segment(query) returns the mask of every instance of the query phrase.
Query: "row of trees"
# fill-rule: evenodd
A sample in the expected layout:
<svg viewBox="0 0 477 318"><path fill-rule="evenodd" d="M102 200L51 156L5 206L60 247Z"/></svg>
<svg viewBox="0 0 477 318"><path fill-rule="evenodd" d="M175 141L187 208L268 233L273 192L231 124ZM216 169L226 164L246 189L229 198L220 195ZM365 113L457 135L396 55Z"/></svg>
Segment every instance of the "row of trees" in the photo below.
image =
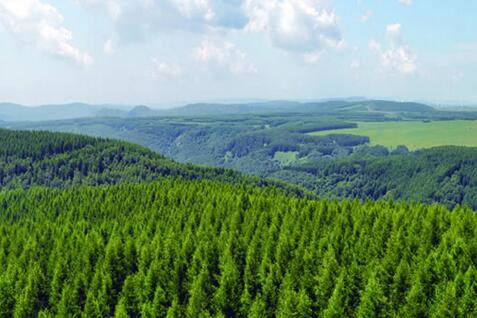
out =
<svg viewBox="0 0 477 318"><path fill-rule="evenodd" d="M412 317L471 317L477 315L477 216L467 209L457 209L451 213L439 206L408 205L382 202L374 203L319 201L286 196L279 190L212 181L183 181L172 178L155 183L73 188L62 190L35 188L0 193L0 317L74 317Z"/></svg>

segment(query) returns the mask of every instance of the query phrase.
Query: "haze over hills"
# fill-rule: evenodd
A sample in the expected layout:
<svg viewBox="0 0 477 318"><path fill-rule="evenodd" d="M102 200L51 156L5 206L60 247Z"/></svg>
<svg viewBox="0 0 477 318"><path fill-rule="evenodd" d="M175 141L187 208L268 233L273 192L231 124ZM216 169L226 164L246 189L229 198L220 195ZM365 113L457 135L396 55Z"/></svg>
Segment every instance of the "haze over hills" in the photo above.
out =
<svg viewBox="0 0 477 318"><path fill-rule="evenodd" d="M0 120L5 121L32 121L55 120L91 117L112 112L120 114L126 109L122 106L104 105L93 105L82 103L76 103L53 105L45 105L30 107L22 105L10 103L0 103Z"/></svg>
<svg viewBox="0 0 477 318"><path fill-rule="evenodd" d="M475 178L467 171L477 166L474 149L441 146L470 146L477 145L471 137L477 117L477 112L462 112L440 111L424 104L376 100L364 101L333 101L303 103L284 101L244 104L195 104L168 110L155 110L146 106L138 106L127 112L110 114L100 117L34 122L0 123L2 127L16 129L59 131L126 140L152 149L180 162L233 169L247 174L276 179L304 187L317 195L340 198L413 200L427 203L438 202L451 207L461 204L477 209L477 196L474 190ZM375 135L363 132L362 127L370 124L391 127L398 122L400 128L388 134L378 133L392 141L394 146L387 146L386 140L376 143ZM424 148L441 147L434 152L420 151L413 144L422 144ZM441 127L445 127L446 139L435 130L442 131ZM401 143L394 145L396 139Z"/></svg>
<svg viewBox="0 0 477 318"><path fill-rule="evenodd" d="M92 117L144 117L167 116L203 116L237 114L291 113L315 113L348 111L361 112L431 112L436 110L432 107L424 104L409 102L401 102L378 100L366 100L358 98L351 98L342 100L336 99L314 102L302 102L282 100L244 103L198 103L167 109L157 109L145 105L133 106L101 105L93 105L81 103L76 103L60 105L45 105L34 107L28 107L18 104L0 103L0 121L8 122L57 120Z"/></svg>

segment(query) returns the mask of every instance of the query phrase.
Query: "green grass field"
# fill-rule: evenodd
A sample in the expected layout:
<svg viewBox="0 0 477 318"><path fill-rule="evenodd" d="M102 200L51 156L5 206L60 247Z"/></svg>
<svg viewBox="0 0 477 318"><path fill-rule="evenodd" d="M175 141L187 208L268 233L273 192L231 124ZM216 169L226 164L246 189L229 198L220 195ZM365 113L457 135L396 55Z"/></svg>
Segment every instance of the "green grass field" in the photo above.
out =
<svg viewBox="0 0 477 318"><path fill-rule="evenodd" d="M477 147L477 121L473 121L453 120L454 121L438 121L426 123L419 121L395 122L358 122L358 128L322 131L310 133L310 135L319 136L323 136L333 134L348 134L364 136L368 136L372 144L376 144L383 145L390 148L394 148L399 145L405 145L411 150L448 145L453 145Z"/></svg>
<svg viewBox="0 0 477 318"><path fill-rule="evenodd" d="M297 160L298 152L285 152L277 151L274 156L274 160L280 161L279 162L283 165L288 165L296 161Z"/></svg>

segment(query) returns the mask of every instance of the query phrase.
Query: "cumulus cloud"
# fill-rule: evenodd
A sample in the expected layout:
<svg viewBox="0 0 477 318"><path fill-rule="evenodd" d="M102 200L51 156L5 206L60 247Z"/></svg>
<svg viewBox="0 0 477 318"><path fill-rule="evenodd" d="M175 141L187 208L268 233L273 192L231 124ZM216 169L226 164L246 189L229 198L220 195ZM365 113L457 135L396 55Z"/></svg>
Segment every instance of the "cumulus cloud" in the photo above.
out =
<svg viewBox="0 0 477 318"><path fill-rule="evenodd" d="M418 62L417 55L412 52L408 47L400 47L392 48L382 53L381 57L382 65L385 68L394 72L406 75L411 75L415 74L418 70Z"/></svg>
<svg viewBox="0 0 477 318"><path fill-rule="evenodd" d="M402 27L400 23L393 23L395 24L390 24L386 26L386 31L387 35L393 43L396 43L401 42L401 33Z"/></svg>
<svg viewBox="0 0 477 318"><path fill-rule="evenodd" d="M103 8L104 9L108 12L108 14L114 18L118 18L122 13L122 7L121 0L75 0L76 3L91 7Z"/></svg>
<svg viewBox="0 0 477 318"><path fill-rule="evenodd" d="M304 62L308 64L312 64L316 63L322 58L323 52L321 51L314 51L316 52L305 53L303 57L304 58Z"/></svg>
<svg viewBox="0 0 477 318"><path fill-rule="evenodd" d="M182 75L182 68L178 65L172 63L168 63L160 60L156 58L152 58L152 62L154 66L154 76L161 78L166 77L178 77Z"/></svg>
<svg viewBox="0 0 477 318"><path fill-rule="evenodd" d="M343 42L338 25L338 17L332 9L326 4L327 0L179 0L74 0L78 3L92 7L99 7L108 12L115 22L121 38L125 40L137 40L158 32L167 32L180 30L185 31L207 33L215 30L235 30L265 33L273 45L287 51L309 54L329 48L343 48Z"/></svg>
<svg viewBox="0 0 477 318"><path fill-rule="evenodd" d="M245 6L246 11L249 19L246 29L251 32L266 32L274 45L288 51L303 52L309 53L326 48L334 48L343 46L340 31L338 27L338 17L332 10L325 8L321 1L317 0L247 0Z"/></svg>
<svg viewBox="0 0 477 318"><path fill-rule="evenodd" d="M393 75L397 74L404 75L413 75L417 73L419 69L419 61L418 57L402 40L402 26L398 23L387 25L386 32L388 37L389 45L385 50L380 43L374 40L370 41L369 46L370 50L379 56L382 69Z"/></svg>
<svg viewBox="0 0 477 318"><path fill-rule="evenodd" d="M235 74L243 74L258 73L257 69L255 65L248 61L246 54L236 47L235 44L229 42L221 43L208 39L204 39L198 47L194 49L193 56L196 60L202 63L211 64L226 68L231 72Z"/></svg>
<svg viewBox="0 0 477 318"><path fill-rule="evenodd" d="M74 0L79 4L92 8L98 8L108 13L116 24L120 37L124 40L139 40L157 32L167 32L181 30L186 30L192 32L202 32L209 29L241 29L245 26L247 19L242 8L243 0L159 0Z"/></svg>
<svg viewBox="0 0 477 318"><path fill-rule="evenodd" d="M92 57L75 46L72 41L72 32L63 26L63 17L54 6L43 2L39 0L0 0L0 22L4 25L5 29L17 39L25 43L31 44L52 55L58 57L71 61L81 66L87 66L91 65L93 61Z"/></svg>

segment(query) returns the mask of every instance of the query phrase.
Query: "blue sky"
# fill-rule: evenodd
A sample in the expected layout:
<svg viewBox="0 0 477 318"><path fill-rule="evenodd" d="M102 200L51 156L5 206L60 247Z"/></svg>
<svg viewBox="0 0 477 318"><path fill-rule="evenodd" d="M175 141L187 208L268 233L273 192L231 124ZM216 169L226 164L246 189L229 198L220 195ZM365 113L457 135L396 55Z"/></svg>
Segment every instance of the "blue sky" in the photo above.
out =
<svg viewBox="0 0 477 318"><path fill-rule="evenodd" d="M152 104L205 100L244 99L310 99L351 96L361 96L442 102L449 101L477 102L477 34L477 1L392 0L102 0L0 0L0 100L28 104L61 103L76 101L95 103Z"/></svg>

